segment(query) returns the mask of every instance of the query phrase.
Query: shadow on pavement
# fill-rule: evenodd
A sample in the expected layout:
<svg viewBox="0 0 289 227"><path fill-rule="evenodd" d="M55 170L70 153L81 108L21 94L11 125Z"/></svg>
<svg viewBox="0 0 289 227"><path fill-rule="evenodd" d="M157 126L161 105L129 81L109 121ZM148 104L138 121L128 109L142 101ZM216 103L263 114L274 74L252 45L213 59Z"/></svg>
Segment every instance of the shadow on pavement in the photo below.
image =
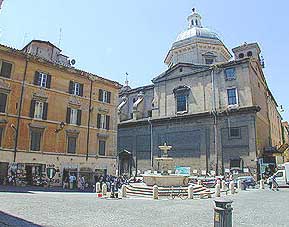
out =
<svg viewBox="0 0 289 227"><path fill-rule="evenodd" d="M33 186L6 186L0 185L0 192L15 193L28 193L33 194L33 192L64 192L77 193L81 192L82 193L92 193L92 190L84 190L86 191L76 190L64 189L60 187L49 187L49 188Z"/></svg>
<svg viewBox="0 0 289 227"><path fill-rule="evenodd" d="M32 227L43 227L40 225L36 224L29 221L27 221L21 218L17 217L14 216L1 211L0 212L0 226L11 226Z"/></svg>

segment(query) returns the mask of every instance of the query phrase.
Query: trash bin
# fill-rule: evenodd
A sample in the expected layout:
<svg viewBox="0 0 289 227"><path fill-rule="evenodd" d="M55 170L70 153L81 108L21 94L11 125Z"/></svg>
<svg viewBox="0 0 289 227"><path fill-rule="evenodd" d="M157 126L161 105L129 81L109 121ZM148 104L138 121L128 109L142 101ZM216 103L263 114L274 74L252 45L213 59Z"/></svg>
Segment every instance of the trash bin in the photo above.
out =
<svg viewBox="0 0 289 227"><path fill-rule="evenodd" d="M214 223L214 227L232 227L232 213L233 207L232 209L231 205L233 201L224 199L220 198L222 199L216 199L215 202Z"/></svg>

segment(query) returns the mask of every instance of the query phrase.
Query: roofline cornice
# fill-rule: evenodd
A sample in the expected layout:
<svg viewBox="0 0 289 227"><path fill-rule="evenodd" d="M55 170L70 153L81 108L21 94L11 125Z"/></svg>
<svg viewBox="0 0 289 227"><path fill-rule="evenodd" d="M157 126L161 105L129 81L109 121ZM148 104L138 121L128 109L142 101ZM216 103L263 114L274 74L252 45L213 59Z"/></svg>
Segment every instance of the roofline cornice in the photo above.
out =
<svg viewBox="0 0 289 227"><path fill-rule="evenodd" d="M20 50L0 44L0 51L5 52L3 53L9 54L27 59L36 63L39 63L49 67L53 67L63 71L75 74L78 76L81 76L94 77L98 80L99 80L115 87L119 89L123 86L116 81L113 81L86 71L71 67L69 67L49 61L31 54L26 53Z"/></svg>

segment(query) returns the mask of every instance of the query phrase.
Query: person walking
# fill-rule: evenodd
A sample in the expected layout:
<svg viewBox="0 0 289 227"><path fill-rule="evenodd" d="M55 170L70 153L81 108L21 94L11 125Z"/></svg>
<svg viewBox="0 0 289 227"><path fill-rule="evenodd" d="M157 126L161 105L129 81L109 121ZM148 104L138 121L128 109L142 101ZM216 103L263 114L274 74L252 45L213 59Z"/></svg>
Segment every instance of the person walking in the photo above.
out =
<svg viewBox="0 0 289 227"><path fill-rule="evenodd" d="M82 190L82 182L81 177L79 177L77 183L77 189Z"/></svg>
<svg viewBox="0 0 289 227"><path fill-rule="evenodd" d="M70 175L69 178L69 188L72 189L73 189L74 184L74 180L75 176L74 175Z"/></svg>
<svg viewBox="0 0 289 227"><path fill-rule="evenodd" d="M86 184L84 176L82 176L81 179L81 190L84 191L85 189L85 184Z"/></svg>
<svg viewBox="0 0 289 227"><path fill-rule="evenodd" d="M276 177L274 174L272 177L272 189L273 191L275 187L276 191L279 191L279 187L277 181L276 182Z"/></svg>

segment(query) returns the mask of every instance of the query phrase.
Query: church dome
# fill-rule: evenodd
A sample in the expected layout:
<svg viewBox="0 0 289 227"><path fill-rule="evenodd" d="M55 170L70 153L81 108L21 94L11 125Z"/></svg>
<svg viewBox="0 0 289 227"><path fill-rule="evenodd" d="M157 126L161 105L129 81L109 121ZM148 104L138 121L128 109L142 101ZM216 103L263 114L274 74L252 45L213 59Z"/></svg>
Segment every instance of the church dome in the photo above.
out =
<svg viewBox="0 0 289 227"><path fill-rule="evenodd" d="M219 39L217 34L209 29L202 26L202 22L201 20L202 18L199 13L195 12L195 9L193 9L193 13L190 15L189 15L187 19L188 23L188 29L180 33L177 38L176 42L196 37L203 38L215 39Z"/></svg>
<svg viewBox="0 0 289 227"><path fill-rule="evenodd" d="M202 26L202 18L200 14L193 8L191 14L187 17L188 25L187 29L180 33L177 37L167 55L164 62L170 67L174 65L179 63L200 64L209 65L214 64L218 62L224 62L228 61L231 57L230 53L222 41L216 33L210 29ZM206 45L197 45L199 44L208 44Z"/></svg>
<svg viewBox="0 0 289 227"><path fill-rule="evenodd" d="M176 40L176 42L184 40L190 38L197 37L206 38L215 39L219 39L217 34L209 29L208 28L198 27L193 27L179 34Z"/></svg>

